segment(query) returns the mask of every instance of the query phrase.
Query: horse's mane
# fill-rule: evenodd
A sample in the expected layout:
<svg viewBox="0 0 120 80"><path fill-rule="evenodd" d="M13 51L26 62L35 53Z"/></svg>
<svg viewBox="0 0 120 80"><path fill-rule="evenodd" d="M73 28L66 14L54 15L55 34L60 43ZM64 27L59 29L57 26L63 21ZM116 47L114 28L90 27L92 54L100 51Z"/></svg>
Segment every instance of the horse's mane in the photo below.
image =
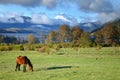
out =
<svg viewBox="0 0 120 80"><path fill-rule="evenodd" d="M33 67L33 66L30 60L27 56L24 56L29 66Z"/></svg>

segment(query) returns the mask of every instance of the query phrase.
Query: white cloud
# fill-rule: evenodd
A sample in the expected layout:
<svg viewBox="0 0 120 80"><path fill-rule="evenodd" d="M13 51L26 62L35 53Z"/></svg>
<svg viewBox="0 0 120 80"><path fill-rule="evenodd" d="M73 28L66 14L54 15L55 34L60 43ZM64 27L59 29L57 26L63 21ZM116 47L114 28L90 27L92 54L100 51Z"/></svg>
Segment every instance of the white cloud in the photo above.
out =
<svg viewBox="0 0 120 80"><path fill-rule="evenodd" d="M24 19L20 16L18 16L14 18L18 21L16 22L23 23L24 23Z"/></svg>
<svg viewBox="0 0 120 80"><path fill-rule="evenodd" d="M37 14L33 14L31 17L32 19L32 23L41 24L52 24L51 20L47 15L43 14L41 15Z"/></svg>
<svg viewBox="0 0 120 80"><path fill-rule="evenodd" d="M120 0L0 0L0 4L4 5L8 4L12 4L19 5L23 6L27 8L32 7L36 7L43 6L47 8L48 9L54 9L58 6L60 6L63 10L64 8L64 6L69 5L69 6L76 5L77 5L77 6L79 9L81 11L89 14L90 13L94 13L98 15L98 20L102 22L102 23L113 20L117 18L120 18L119 13L120 15L120 8L119 3L120 5ZM32 22L39 23L45 23L43 24L51 23L51 20L48 16L44 15L39 15L34 14L33 16L32 14ZM13 16L14 17L19 14L13 13L7 13L9 14L5 14L5 16L9 17ZM63 17L58 16L55 18L60 18L66 20L66 21L68 20ZM22 22L22 19L21 18L17 18L18 20L20 19L20 22ZM3 19L3 21L6 21L6 19ZM71 6L70 8L72 8ZM19 15L21 15L20 13Z"/></svg>
<svg viewBox="0 0 120 80"><path fill-rule="evenodd" d="M0 16L0 20L1 22L15 23L17 21L17 22L22 23L24 22L23 18L21 16L23 16L23 13L16 13L16 12L6 12L6 13L0 13L1 16ZM9 20L10 18L15 18L15 20L13 20L11 19L11 20ZM15 20L17 20L15 21Z"/></svg>
<svg viewBox="0 0 120 80"><path fill-rule="evenodd" d="M2 17L0 17L0 22L4 22L2 23L8 22L8 18Z"/></svg>

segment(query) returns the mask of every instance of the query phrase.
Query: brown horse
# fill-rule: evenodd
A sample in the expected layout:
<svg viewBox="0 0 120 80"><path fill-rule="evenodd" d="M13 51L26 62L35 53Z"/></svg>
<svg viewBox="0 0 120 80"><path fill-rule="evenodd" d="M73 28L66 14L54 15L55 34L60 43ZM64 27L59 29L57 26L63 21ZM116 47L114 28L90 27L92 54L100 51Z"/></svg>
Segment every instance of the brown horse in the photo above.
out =
<svg viewBox="0 0 120 80"><path fill-rule="evenodd" d="M16 70L20 71L20 66L22 63L23 67L23 72L26 72L26 67L28 63L29 69L31 71L33 71L33 66L31 62L28 58L27 56L18 56L16 59L16 67L15 71L18 71Z"/></svg>

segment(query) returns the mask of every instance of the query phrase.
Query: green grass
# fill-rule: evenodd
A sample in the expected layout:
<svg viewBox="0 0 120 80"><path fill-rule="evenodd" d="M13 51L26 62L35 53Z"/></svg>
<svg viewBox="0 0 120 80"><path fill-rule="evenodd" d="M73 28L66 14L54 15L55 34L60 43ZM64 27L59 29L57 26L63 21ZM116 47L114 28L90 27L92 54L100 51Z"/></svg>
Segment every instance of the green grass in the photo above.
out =
<svg viewBox="0 0 120 80"><path fill-rule="evenodd" d="M120 52L119 48L102 48L101 50L97 50L94 48L81 48L77 51L76 51L73 49L62 49L59 51L55 53L48 55L44 53L40 53L35 51L12 51L0 52L0 80L120 80ZM22 65L21 67L21 71L15 72L15 60L18 55L24 55L28 56L33 64L34 68L34 71L32 72L31 73L28 69L26 73L22 72Z"/></svg>

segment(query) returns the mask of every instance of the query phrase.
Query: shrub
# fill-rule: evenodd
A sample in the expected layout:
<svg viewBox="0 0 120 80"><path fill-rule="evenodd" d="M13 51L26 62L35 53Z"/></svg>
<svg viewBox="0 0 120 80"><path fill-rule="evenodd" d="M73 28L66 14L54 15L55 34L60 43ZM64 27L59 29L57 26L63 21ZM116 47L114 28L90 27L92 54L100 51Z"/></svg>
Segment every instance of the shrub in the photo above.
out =
<svg viewBox="0 0 120 80"><path fill-rule="evenodd" d="M6 51L6 50L5 46L0 46L0 51Z"/></svg>
<svg viewBox="0 0 120 80"><path fill-rule="evenodd" d="M5 47L8 48L5 50L10 51L14 49L10 46Z"/></svg>
<svg viewBox="0 0 120 80"><path fill-rule="evenodd" d="M24 51L24 49L23 45L20 45L20 50L23 51Z"/></svg>
<svg viewBox="0 0 120 80"><path fill-rule="evenodd" d="M33 50L31 51L35 50L33 46L26 46L26 48L24 49L29 50Z"/></svg>
<svg viewBox="0 0 120 80"><path fill-rule="evenodd" d="M0 51L11 51L13 48L10 46L0 46Z"/></svg>

